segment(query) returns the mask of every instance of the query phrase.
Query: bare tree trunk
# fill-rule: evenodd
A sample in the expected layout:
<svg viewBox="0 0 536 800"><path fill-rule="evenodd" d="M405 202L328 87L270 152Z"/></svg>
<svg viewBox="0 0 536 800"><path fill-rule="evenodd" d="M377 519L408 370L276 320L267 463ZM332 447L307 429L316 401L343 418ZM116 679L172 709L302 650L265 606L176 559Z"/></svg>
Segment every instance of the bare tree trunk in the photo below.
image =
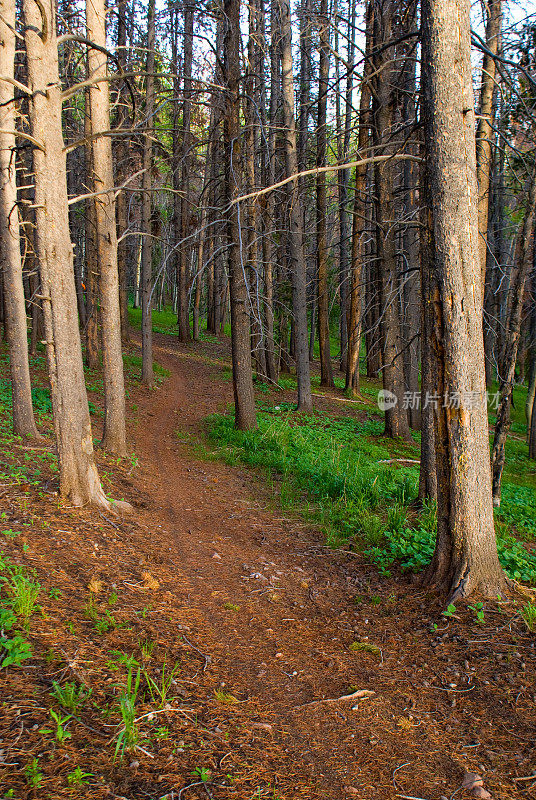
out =
<svg viewBox="0 0 536 800"><path fill-rule="evenodd" d="M190 340L189 307L188 297L189 279L189 266L191 247L189 239L190 217L190 168L191 163L190 152L190 137L192 97L193 26L194 20L194 4L187 3L184 8L183 68L183 92L182 115L181 146L180 223L180 237L182 241L179 250L178 297L178 313L179 341L184 342Z"/></svg>
<svg viewBox="0 0 536 800"><path fill-rule="evenodd" d="M248 64L245 81L246 97L244 102L245 136L245 162L246 190L248 194L257 188L258 178L256 166L260 96L258 85L260 78L258 67L258 30L259 16L256 0L250 0L248 11L249 34L248 43ZM263 379L266 377L266 365L263 324L262 305L263 286L259 260L258 233L258 200L253 196L247 204L247 250L251 313L251 346L257 375Z"/></svg>
<svg viewBox="0 0 536 800"><path fill-rule="evenodd" d="M117 194L116 207L118 240L117 253L119 284L119 291L122 339L127 344L130 340L128 313L127 238L122 238L128 227L128 213L127 194L124 190ZM127 59L127 27L126 23L127 5L127 0L118 0L117 41L117 59L123 70L125 70ZM129 150L127 137L119 135L115 144L117 184L122 185L126 180L128 173L129 161L128 156ZM125 83L121 82L118 94L117 128L121 129L127 127L129 115L126 106L128 100Z"/></svg>
<svg viewBox="0 0 536 800"><path fill-rule="evenodd" d="M434 584L454 598L478 591L493 597L504 590L505 578L498 560L493 519L482 327L482 279L478 246L478 228L474 106L471 78L469 0L422 0L424 133L427 151L427 180L431 195L432 265L429 288L423 302L432 304L433 326L430 339L434 360L433 379L438 397L434 411L438 490L438 527L435 554L423 581Z"/></svg>
<svg viewBox="0 0 536 800"><path fill-rule="evenodd" d="M480 96L480 104L479 115L476 132L476 146L478 194L479 248L482 273L482 290L484 290L487 258L487 244L489 200L492 166L492 154L494 134L493 129L493 98L495 90L495 79L496 69L494 56L498 53L500 42L502 18L501 0L488 0L485 6L487 7L486 46L488 50L483 56Z"/></svg>
<svg viewBox="0 0 536 800"><path fill-rule="evenodd" d="M227 212L227 226L229 257L229 279L230 285L233 382L235 406L235 426L241 430L249 430L257 427L252 374L247 285L240 230L242 209L238 203L232 204L233 199L239 195L238 177L241 169L240 157L240 104L239 93L240 71L240 0L224 0L225 33L224 38L224 81L225 91L224 136L226 152L225 173L226 200L229 205Z"/></svg>
<svg viewBox="0 0 536 800"><path fill-rule="evenodd" d="M290 185L289 254L293 293L293 307L295 338L295 350L298 393L298 410L309 413L312 409L312 404L308 342L306 296L306 272L303 237L303 214L297 178ZM282 89L286 176L297 175L298 167L292 57L292 42L290 9L289 0L274 0L277 4L281 34Z"/></svg>
<svg viewBox="0 0 536 800"><path fill-rule="evenodd" d="M317 285L318 307L318 328L321 371L321 386L334 387L330 348L328 274L327 215L326 172L319 172L316 181L316 218L317 240ZM329 50L330 44L328 6L327 0L321 0L319 19L319 35L320 39L317 132L317 153L316 164L320 169L326 165L327 151L327 97L329 78Z"/></svg>
<svg viewBox="0 0 536 800"><path fill-rule="evenodd" d="M98 297L99 269L96 238L96 208L93 200L88 198L85 202L85 251L86 273L86 328L85 333L86 355L86 362L89 369L94 370L99 366L99 337L98 324L99 310ZM86 141L85 150L86 172L88 184L93 190L93 174L92 133L89 94L89 88L85 92L85 106L84 133Z"/></svg>
<svg viewBox="0 0 536 800"><path fill-rule="evenodd" d="M349 245L350 237L348 195L350 179L350 170L342 170L339 177L338 186L339 212L339 265L340 327L340 348L341 352L340 369L345 374L347 370L349 299L350 295L350 249ZM344 124L340 108L339 92L336 96L337 124L337 154L340 162L345 164L349 159L349 155L352 121L354 80L354 66L356 25L355 0L351 0L348 4L348 59L345 95ZM336 36L335 51L339 54L338 27L336 27ZM337 87L339 84L339 59L336 63L337 75Z"/></svg>
<svg viewBox="0 0 536 800"><path fill-rule="evenodd" d="M393 162L375 163L374 173L375 181L376 242L379 267L381 271L380 282L382 357L382 376L385 395L385 436L399 437L412 442L406 411L403 406L404 389L403 350L400 317L400 290L396 252L394 199L395 193L394 171L396 167ZM395 154L397 147L393 142L394 134L395 87L397 82L396 57L395 47L384 47L394 35L395 7L392 0L381 0L380 7L374 19L374 45L380 52L374 59L376 74L373 96L374 100L373 129L376 143L381 154Z"/></svg>
<svg viewBox="0 0 536 800"><path fill-rule="evenodd" d="M421 355L421 432L420 465L418 498L421 503L429 499L437 501L438 496L437 481L437 467L436 460L434 407L431 399L436 393L433 359L434 355L431 348L431 336L433 328L433 306L430 285L430 278L433 265L431 260L433 244L431 208L432 201L428 189L423 169L421 175L421 195L422 203L420 215L421 226L420 233L421 303L421 336L422 340Z"/></svg>
<svg viewBox="0 0 536 800"><path fill-rule="evenodd" d="M361 339L362 317L362 281L365 252L364 236L366 225L366 190L367 166L363 164L356 167L355 178L352 230L352 240L350 282L350 306L348 316L348 350L346 362L346 390L355 396L359 390L359 352ZM371 95L370 74L373 68L370 56L372 45L372 33L374 8L372 2L368 2L366 8L366 31L365 60L361 88L359 112L358 153L364 157L368 147L370 135L370 109Z"/></svg>
<svg viewBox="0 0 536 800"><path fill-rule="evenodd" d="M500 362L499 380L500 390L500 398L497 411L492 454L492 471L493 505L499 507L501 500L501 482L505 461L505 450L506 440L511 421L510 413L521 329L523 305L526 279L533 263L534 231L536 212L536 176L534 172L529 178L530 185L523 224L518 232L515 250L513 273L510 280L506 328L504 335L504 347Z"/></svg>
<svg viewBox="0 0 536 800"><path fill-rule="evenodd" d="M88 59L90 78L96 82L90 88L90 99L92 127L93 185L98 195L95 199L96 232L100 290L104 393L104 423L102 445L106 450L122 457L126 456L125 396L121 339L121 324L119 300L116 223L111 138L102 134L110 129L109 84L105 79L107 75L107 57L95 48L89 48ZM106 16L104 0L86 0L87 37L102 48L106 48Z"/></svg>
<svg viewBox="0 0 536 800"><path fill-rule="evenodd" d="M153 245L151 220L152 216L151 176L152 162L152 134L154 123L153 119L155 103L154 73L155 59L155 0L149 0L146 73L145 104L146 129L143 143L142 212L142 242L141 275L142 335L142 372L141 379L144 384L150 387L154 386L153 360L152 353L152 261Z"/></svg>
<svg viewBox="0 0 536 800"><path fill-rule="evenodd" d="M40 269L43 296L47 354L60 476L60 493L75 506L91 504L110 510L111 506L102 489L95 463L90 419L84 378L73 267L73 252L69 234L65 152L61 123L61 87L59 79L55 16L55 3L51 0L45 0L38 5L32 0L24 0L25 36L30 90L33 98L30 113L33 137L44 145L34 148L35 201L36 205L36 245Z"/></svg>
<svg viewBox="0 0 536 800"><path fill-rule="evenodd" d="M5 298L5 322L8 341L13 413L13 428L15 435L26 437L39 437L33 414L28 354L28 338L20 243L19 213L17 205L16 162L16 144L15 135L9 132L15 130L14 86L5 79L14 79L15 37L15 0L0 0L0 35L2 42L0 50L0 160L0 271L3 276L3 286Z"/></svg>

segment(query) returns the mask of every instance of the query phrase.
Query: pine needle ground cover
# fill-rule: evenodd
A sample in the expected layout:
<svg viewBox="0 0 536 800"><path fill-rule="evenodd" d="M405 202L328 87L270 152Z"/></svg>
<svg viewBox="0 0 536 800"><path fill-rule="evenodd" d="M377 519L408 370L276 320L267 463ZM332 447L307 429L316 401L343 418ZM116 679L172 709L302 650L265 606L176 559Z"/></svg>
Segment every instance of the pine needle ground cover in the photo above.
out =
<svg viewBox="0 0 536 800"><path fill-rule="evenodd" d="M383 424L371 414L361 419L318 413L305 417L294 413L291 404L272 406L262 404L258 417L258 430L245 433L235 430L233 415L215 415L208 420L208 436L217 449L217 455L229 463L243 462L253 467L262 468L284 507L296 509L309 520L324 527L328 545L353 547L378 565L383 574L388 574L395 563L403 570L420 571L429 563L434 549L436 522L435 506L427 503L421 511L416 508L419 472L419 448L395 443L382 436ZM536 556L532 544L536 531L536 495L529 481L534 472L526 455L526 444L511 440L508 451L509 461L507 476L511 482L521 470L524 485L512 482L505 483L501 508L497 513L496 523L499 557L506 572L515 579L531 585L536 585Z"/></svg>

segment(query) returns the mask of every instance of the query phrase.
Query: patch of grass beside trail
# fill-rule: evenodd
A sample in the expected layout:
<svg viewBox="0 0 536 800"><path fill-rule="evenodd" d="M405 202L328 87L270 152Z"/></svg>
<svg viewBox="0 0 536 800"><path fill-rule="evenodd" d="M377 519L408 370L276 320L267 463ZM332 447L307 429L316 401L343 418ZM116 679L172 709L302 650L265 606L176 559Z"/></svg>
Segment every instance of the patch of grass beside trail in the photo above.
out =
<svg viewBox="0 0 536 800"><path fill-rule="evenodd" d="M207 422L208 436L215 449L215 455L230 464L243 463L263 470L282 504L322 527L330 546L353 546L377 564L385 575L395 562L404 570L420 571L429 563L434 549L436 522L436 508L431 504L418 513L411 505L417 496L419 466L400 459L418 460L418 447L394 442L382 436L383 425L379 420L368 417L363 420L320 413L304 416L294 413L291 404L271 407L263 405L258 417L259 429L251 432L236 431L232 414L210 416ZM520 538L529 540L536 524L536 500L532 489L506 483L503 493L503 503L497 519L497 536L500 561L509 575L525 583L536 584L536 554L527 550ZM511 527L513 523L517 537Z"/></svg>
<svg viewBox="0 0 536 800"><path fill-rule="evenodd" d="M179 333L177 320L177 316L173 311L171 307L167 306L161 310L152 309L152 320L153 324L152 328L154 332L169 335L178 336ZM128 312L129 318L129 324L134 328L141 329L141 308L136 308L129 306ZM200 331L199 335L201 340L215 343L219 341L217 337L212 334L206 332L206 320L200 320ZM225 325L225 335L230 337L230 325Z"/></svg>

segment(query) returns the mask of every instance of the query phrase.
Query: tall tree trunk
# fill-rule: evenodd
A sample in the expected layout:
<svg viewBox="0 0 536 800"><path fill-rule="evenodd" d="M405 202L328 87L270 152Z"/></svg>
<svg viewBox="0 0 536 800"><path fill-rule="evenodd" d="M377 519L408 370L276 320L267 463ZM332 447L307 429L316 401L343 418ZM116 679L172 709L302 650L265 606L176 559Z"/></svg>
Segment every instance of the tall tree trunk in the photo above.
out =
<svg viewBox="0 0 536 800"><path fill-rule="evenodd" d="M143 142L142 211L142 228L141 285L142 325L142 372L141 379L144 384L150 387L154 385L152 346L152 258L153 250L152 227L151 221L152 217L151 175L152 165L152 133L154 125L155 93L154 81L155 57L155 0L149 0L148 17L148 23L145 100L145 134Z"/></svg>
<svg viewBox="0 0 536 800"><path fill-rule="evenodd" d="M45 0L38 5L32 0L24 0L25 32L29 85L32 95L30 114L33 137L44 145L34 149L34 167L36 218L36 245L41 277L46 338L46 347L59 466L61 495L76 506L91 504L109 510L111 506L102 489L94 458L92 433L84 378L73 266L73 252L69 234L66 165L61 123L61 86L59 78L55 14L55 3L51 0Z"/></svg>
<svg viewBox="0 0 536 800"><path fill-rule="evenodd" d="M364 236L366 225L366 193L367 165L361 164L356 167L352 227L352 240L350 282L350 306L348 316L348 350L346 362L346 390L355 396L359 390L359 355L362 321L362 286L363 266L365 258L365 247ZM373 68L370 56L372 45L372 35L374 8L372 1L366 4L366 30L365 59L361 86L359 112L358 150L360 157L366 157L370 134L370 110L371 94L370 75Z"/></svg>
<svg viewBox="0 0 536 800"><path fill-rule="evenodd" d="M99 267L99 280L101 308L104 396L104 423L102 445L105 449L119 456L126 456L125 396L121 339L121 321L119 303L116 222L111 138L103 134L110 129L109 84L105 79L107 75L107 58L102 52L90 47L88 57L90 79L96 82L90 87L90 99L92 128L93 186L98 195L95 199L96 236ZM106 48L106 13L104 0L86 0L87 37L101 48Z"/></svg>
<svg viewBox="0 0 536 800"><path fill-rule="evenodd" d="M495 79L496 69L494 56L499 52L502 18L501 0L488 0L486 4L487 10L486 41L487 52L484 53L482 68L479 115L476 132L476 152L477 164L478 198L479 246L482 274L482 290L484 290L487 258L487 244L489 200L492 166L492 152L494 135L493 128L493 100L495 89Z"/></svg>
<svg viewBox="0 0 536 800"><path fill-rule="evenodd" d="M297 178L290 183L289 255L292 284L296 366L298 390L298 410L309 413L312 409L312 402L307 327L306 288L306 268L304 255L302 206ZM281 65L285 161L287 176L297 175L298 169L294 92L293 79L291 21L289 0L273 0L277 5L281 35Z"/></svg>
<svg viewBox="0 0 536 800"><path fill-rule="evenodd" d="M189 270L191 247L189 238L190 220L190 178L191 160L190 156L191 138L190 134L191 122L192 96L193 29L194 17L194 4L186 3L184 10L183 67L183 92L181 138L181 179L179 201L180 199L180 232L181 244L179 248L178 297L178 313L179 341L184 342L190 340L189 307Z"/></svg>
<svg viewBox="0 0 536 800"><path fill-rule="evenodd" d="M127 344L130 340L128 313L128 279L127 266L128 252L127 239L123 237L128 227L128 213L127 192L119 191L116 201L117 231L118 235L117 258L118 265L121 330L122 339ZM117 37L117 60L124 71L127 63L127 0L118 0ZM125 135L118 135L115 145L117 185L121 186L128 177L129 159L129 149L128 140ZM128 126L129 116L127 109L128 95L125 83L121 82L118 94L117 127L120 130Z"/></svg>
<svg viewBox="0 0 536 800"><path fill-rule="evenodd" d="M350 286L350 277L349 273L350 259L349 245L350 239L348 197L350 178L350 170L345 170L340 171L338 183L339 215L339 265L340 327L340 347L341 353L340 370L346 373L347 369L348 339L348 325ZM337 126L337 154L339 162L344 163L349 160L349 155L352 121L354 81L354 64L356 25L355 0L351 0L348 4L348 58L345 94L344 123L340 108L340 94L336 94ZM338 31L337 25L335 51L339 54ZM339 59L336 63L337 73L337 86L339 86Z"/></svg>
<svg viewBox="0 0 536 800"><path fill-rule="evenodd" d="M98 328L99 308L98 298L99 270L96 236L96 208L93 199L89 198L85 202L85 252L86 274L86 327L85 331L86 359L87 366L91 370L97 369L99 362L99 332ZM93 189L93 173L92 132L89 93L89 87L85 92L85 113L84 122L86 175L89 186Z"/></svg>
<svg viewBox="0 0 536 800"><path fill-rule="evenodd" d="M432 350L431 339L434 321L432 295L430 287L431 274L433 267L432 255L433 244L431 208L432 202L423 169L421 171L421 178L420 247L421 289L421 336L422 340L421 355L421 431L420 464L418 499L421 503L426 500L437 500L437 469L435 443L435 424L433 403L430 399L435 395L436 389L434 385L435 373L433 361L435 355ZM424 153L424 144L420 150Z"/></svg>
<svg viewBox="0 0 536 800"><path fill-rule="evenodd" d="M427 180L431 196L432 264L429 288L423 302L432 304L433 324L430 336L434 362L433 377L438 399L434 411L438 490L438 525L436 547L432 562L424 577L426 583L436 585L454 598L478 591L493 597L504 590L505 578L498 560L493 519L482 327L482 278L479 258L474 104L471 77L469 0L422 0L424 133L427 151Z"/></svg>
<svg viewBox="0 0 536 800"><path fill-rule="evenodd" d="M396 166L394 162L377 162L374 169L375 184L376 240L378 265L381 271L380 282L382 357L382 375L385 398L385 436L399 437L412 442L406 411L403 402L405 386L404 381L403 347L400 317L400 286L396 251L394 198L395 194L395 172ZM395 7L392 0L380 0L374 20L374 44L379 53L374 59L376 74L373 96L374 100L373 129L377 148L383 154L394 154L397 148L394 137L397 73L396 48L385 46L395 34Z"/></svg>
<svg viewBox="0 0 536 800"><path fill-rule="evenodd" d="M318 172L316 183L316 218L317 240L317 276L318 310L318 328L321 371L321 386L334 387L330 348L328 271L327 214L326 172ZM326 165L327 153L327 98L329 78L329 50L330 44L328 6L327 0L320 0L319 33L320 40L317 131L317 153L316 164L320 169Z"/></svg>
<svg viewBox="0 0 536 800"><path fill-rule="evenodd" d="M16 162L16 142L14 133L15 127L14 86L6 79L14 79L15 39L15 0L0 0L0 34L2 42L0 50L0 160L0 271L3 276L3 286L5 298L5 318L8 343L13 413L13 430L16 435L24 437L39 437L33 413L28 353L28 333L22 269L20 242L19 213L17 205Z"/></svg>
<svg viewBox="0 0 536 800"><path fill-rule="evenodd" d="M515 251L513 273L510 280L506 327L504 334L504 347L501 358L499 375L500 397L497 412L492 453L492 473L493 503L496 508L501 504L501 482L505 461L505 452L506 440L511 421L511 405L521 328L526 279L533 264L534 231L536 212L536 173L529 177L530 184L523 223L517 235Z"/></svg>
<svg viewBox="0 0 536 800"><path fill-rule="evenodd" d="M224 136L226 152L225 169L225 181L227 209L227 226L229 261L233 379L235 410L235 426L241 430L249 430L257 427L252 374L247 282L241 241L239 216L243 209L232 200L239 196L239 177L241 168L240 141L240 103L239 94L240 72L240 0L224 0L225 33L224 38L224 77L225 95Z"/></svg>

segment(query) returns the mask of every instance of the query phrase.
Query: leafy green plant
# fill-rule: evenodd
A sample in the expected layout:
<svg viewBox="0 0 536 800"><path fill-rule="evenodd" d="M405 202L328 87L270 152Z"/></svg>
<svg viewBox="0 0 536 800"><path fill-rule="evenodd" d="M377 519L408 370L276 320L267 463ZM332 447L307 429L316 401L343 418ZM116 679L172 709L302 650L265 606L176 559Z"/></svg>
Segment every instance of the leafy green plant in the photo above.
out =
<svg viewBox="0 0 536 800"><path fill-rule="evenodd" d="M89 778L93 777L93 773L83 772L82 770L78 765L72 772L67 775L67 781L69 786L73 786L78 787L87 784Z"/></svg>
<svg viewBox="0 0 536 800"><path fill-rule="evenodd" d="M107 608L102 612L98 609L93 595L91 595L85 609L86 616L92 621L95 629L99 634L103 634L118 627L118 623L112 613Z"/></svg>
<svg viewBox="0 0 536 800"><path fill-rule="evenodd" d="M66 682L62 687L58 682L54 681L52 695L59 703L63 707L70 711L76 712L87 700L92 692L91 688L87 689L83 686L78 686L73 682Z"/></svg>
<svg viewBox="0 0 536 800"><path fill-rule="evenodd" d="M199 778L201 782L206 783L211 780L212 774L211 770L207 768L198 766L192 771L191 776Z"/></svg>
<svg viewBox="0 0 536 800"><path fill-rule="evenodd" d="M44 778L44 774L40 771L40 767L38 758L34 758L24 767L24 772L27 784L33 788L36 788L40 786Z"/></svg>
<svg viewBox="0 0 536 800"><path fill-rule="evenodd" d="M32 652L30 644L23 636L18 633L10 634L16 622L16 617L10 609L0 607L0 668L6 668L9 666L19 666L26 660L32 657Z"/></svg>
<svg viewBox="0 0 536 800"><path fill-rule="evenodd" d="M159 707L163 708L166 703L174 678L180 667L177 661L171 671L166 674L166 661L164 661L161 672L157 679L152 677L147 670L143 671L153 703L158 703Z"/></svg>
<svg viewBox="0 0 536 800"><path fill-rule="evenodd" d="M41 729L40 732L44 734L54 733L57 742L61 745L68 739L72 738L72 734L66 729L66 725L72 717L73 715L71 714L64 716L51 709L49 713L56 726L55 730L51 729Z"/></svg>
<svg viewBox="0 0 536 800"><path fill-rule="evenodd" d="M123 727L117 736L117 740L114 758L120 757L121 761L123 759L125 750L131 750L136 746L139 740L139 729L135 722L136 716L136 706L141 678L141 670L139 667L134 675L132 666L128 672L127 681L119 697L119 706Z"/></svg>
<svg viewBox="0 0 536 800"><path fill-rule="evenodd" d="M454 617L456 610L457 610L455 605L453 604L449 604L446 610L442 612L442 615L448 618L450 618Z"/></svg>
<svg viewBox="0 0 536 800"><path fill-rule="evenodd" d="M485 620L484 615L484 607L482 602L477 602L476 604L467 606L469 609L474 612L475 617L476 621L480 624L484 624Z"/></svg>
<svg viewBox="0 0 536 800"><path fill-rule="evenodd" d="M238 612L240 609L240 605L235 604L231 602L225 602L223 606L225 610L228 610Z"/></svg>
<svg viewBox="0 0 536 800"><path fill-rule="evenodd" d="M132 654L130 655L119 650L111 650L110 654L113 658L107 662L108 669L118 670L120 666L124 666L129 670L140 666L139 662Z"/></svg>
<svg viewBox="0 0 536 800"><path fill-rule="evenodd" d="M533 632L536 630L536 605L529 600L523 607L520 612L528 631Z"/></svg>

